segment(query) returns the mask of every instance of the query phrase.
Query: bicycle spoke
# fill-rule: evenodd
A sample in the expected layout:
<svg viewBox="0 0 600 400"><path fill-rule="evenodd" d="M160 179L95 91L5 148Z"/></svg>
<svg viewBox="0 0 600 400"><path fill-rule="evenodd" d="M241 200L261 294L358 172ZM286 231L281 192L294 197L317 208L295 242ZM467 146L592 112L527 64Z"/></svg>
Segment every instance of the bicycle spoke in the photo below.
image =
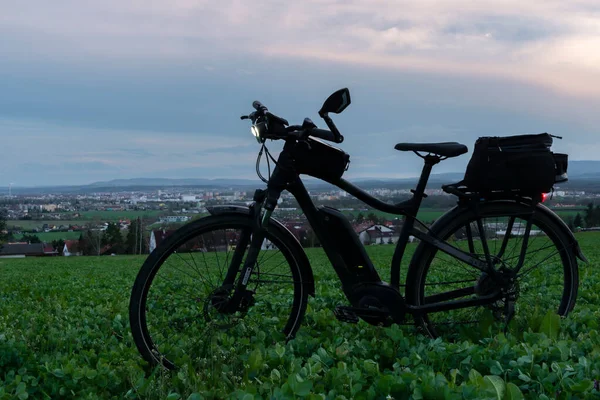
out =
<svg viewBox="0 0 600 400"><path fill-rule="evenodd" d="M274 267L264 272L262 272L263 274L268 273L269 273L275 270L281 266L286 262L285 258L284 260Z"/></svg>
<svg viewBox="0 0 600 400"><path fill-rule="evenodd" d="M297 284L307 284L294 274L289 263L294 258L283 252L280 243L270 237L268 250L262 249L258 252L257 263L248 281L248 292L244 293L237 304L229 303L235 290L230 286L223 286L225 272L244 260L246 249L238 248L249 228L243 227L210 229L191 238L165 256L160 269L154 276L145 301L146 326L150 337L153 357L168 365L177 364L179 357L191 358L204 367L218 368L209 354L214 346L227 344L229 350L220 347L219 357L235 357L241 351L251 351L253 342L258 337L268 340L289 335L284 329L289 325L297 329L297 315L292 320L292 312L300 312L295 300ZM241 360L236 364L243 372L243 364ZM236 340L235 352L231 346L232 340ZM232 249L234 244L239 251L237 255ZM247 337L240 345L238 338ZM196 255L198 248L202 256Z"/></svg>
<svg viewBox="0 0 600 400"><path fill-rule="evenodd" d="M197 280L196 278L184 271L176 267L171 264L168 266L188 277L191 278L192 282L196 282ZM206 284L206 283L203 279L199 279L199 280L207 291L210 292L212 288ZM181 283L172 280L169 281L176 284ZM192 286L197 287L194 285L189 285ZM164 278L162 279L169 280L165 278Z"/></svg>
<svg viewBox="0 0 600 400"><path fill-rule="evenodd" d="M500 259L504 253L506 249L506 247L510 238L515 219L515 217L511 216L507 225L507 227L503 238L502 241L501 247L499 251L496 256L496 258Z"/></svg>
<svg viewBox="0 0 600 400"><path fill-rule="evenodd" d="M217 263L219 270L221 270L221 266L219 261L218 252L219 254L218 248L215 241L214 236L214 231L211 231L211 235L213 239L213 245L215 248L215 255L217 262ZM227 243L224 245L227 246Z"/></svg>
<svg viewBox="0 0 600 400"><path fill-rule="evenodd" d="M496 328L506 327L505 322L513 319L518 326L525 324L535 305L559 311L564 291L555 289L565 287L564 253L565 248L561 241L539 226L533 213L502 213L502 206L498 205L498 214L473 217L467 223L458 221L440 239L453 240L453 245L481 260L488 251L495 270L493 274L476 270L465 263L431 246L433 254L429 260L419 288L421 296L415 305L454 302L491 294L504 285L508 299L501 298L489 304L440 312L430 312L422 316L426 332L435 335L457 334L457 330L451 327L467 320L474 322L482 321L481 329L485 332L490 323L497 322ZM519 261L523 261L521 269L511 282L509 273L518 267ZM477 333L460 331L467 335ZM496 280L505 275L505 280ZM488 317L480 318L487 313Z"/></svg>
<svg viewBox="0 0 600 400"><path fill-rule="evenodd" d="M556 252L555 252L548 256L538 263L537 264L522 272L518 275L517 276L521 278L526 275L538 266L550 258L559 253L557 250Z"/></svg>

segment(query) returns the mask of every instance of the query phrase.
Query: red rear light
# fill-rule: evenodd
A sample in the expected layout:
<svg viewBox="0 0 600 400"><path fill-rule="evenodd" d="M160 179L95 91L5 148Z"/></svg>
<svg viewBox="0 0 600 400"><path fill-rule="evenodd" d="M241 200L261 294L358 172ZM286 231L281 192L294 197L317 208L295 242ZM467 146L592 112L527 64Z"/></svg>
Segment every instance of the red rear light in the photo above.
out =
<svg viewBox="0 0 600 400"><path fill-rule="evenodd" d="M542 203L546 201L550 196L550 194L548 193L542 193L541 195L541 199Z"/></svg>

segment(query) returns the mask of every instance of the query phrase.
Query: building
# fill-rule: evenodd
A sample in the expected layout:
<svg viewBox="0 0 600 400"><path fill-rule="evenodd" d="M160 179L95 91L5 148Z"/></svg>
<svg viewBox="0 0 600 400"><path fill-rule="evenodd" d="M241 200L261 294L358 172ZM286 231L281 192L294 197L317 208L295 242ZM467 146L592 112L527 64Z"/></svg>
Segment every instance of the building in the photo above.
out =
<svg viewBox="0 0 600 400"><path fill-rule="evenodd" d="M159 222L164 223L172 223L187 222L191 219L190 218L189 216L168 216L164 217L161 217L159 221Z"/></svg>
<svg viewBox="0 0 600 400"><path fill-rule="evenodd" d="M173 230L167 230L161 229L163 230L154 230L151 232L149 244L149 251L150 253L167 237L175 231Z"/></svg>
<svg viewBox="0 0 600 400"><path fill-rule="evenodd" d="M368 227L364 228L357 233L362 244L383 244L396 243L399 238L399 233L393 229L384 225L377 224L373 224Z"/></svg>
<svg viewBox="0 0 600 400"><path fill-rule="evenodd" d="M22 243L8 243L0 246L0 258L20 258L29 257L50 256L54 256L59 254L50 244L50 246L43 243L26 244Z"/></svg>
<svg viewBox="0 0 600 400"><path fill-rule="evenodd" d="M66 240L62 252L63 256L78 256L82 255L82 253L79 247L79 241L77 240Z"/></svg>

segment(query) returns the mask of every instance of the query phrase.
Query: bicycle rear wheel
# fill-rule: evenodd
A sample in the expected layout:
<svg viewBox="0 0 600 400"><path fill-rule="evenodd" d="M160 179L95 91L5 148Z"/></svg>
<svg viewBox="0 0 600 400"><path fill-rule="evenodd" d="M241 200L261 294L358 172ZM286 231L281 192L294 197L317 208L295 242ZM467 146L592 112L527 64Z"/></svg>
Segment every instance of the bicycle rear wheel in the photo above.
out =
<svg viewBox="0 0 600 400"><path fill-rule="evenodd" d="M130 321L133 338L140 353L147 362L171 369L184 364L191 366L209 382L222 376L228 376L232 380L244 375L244 363L248 364L249 353L254 350L264 348L275 341L292 338L301 324L307 303L307 288L299 261L301 256L289 237L274 229L268 230L253 271L248 280L247 295L235 310L227 309L227 305L249 249L253 222L248 215L218 215L207 217L187 225L174 232L152 252L143 265L133 286L130 302Z"/></svg>
<svg viewBox="0 0 600 400"><path fill-rule="evenodd" d="M506 291L505 300L500 300L488 305L417 315L416 321L431 337L469 337L474 338L496 333L506 328L506 322L511 321L508 327L515 333L525 331L530 327L536 329L547 312L551 310L564 317L574 307L578 288L578 271L577 262L570 248L570 243L560 227L544 213L532 211L531 206L509 201L483 203L478 206L478 212L465 208L457 208L440 223L433 227L431 234L485 262L484 239L487 243L490 258L502 281L496 279L424 242L416 252L407 277L407 301L416 306L442 301L446 302L480 297L491 293L501 287ZM531 228L526 247L524 238L529 218L531 221ZM519 270L518 263L522 251L524 258L523 263ZM478 219L482 222L483 232L479 230Z"/></svg>

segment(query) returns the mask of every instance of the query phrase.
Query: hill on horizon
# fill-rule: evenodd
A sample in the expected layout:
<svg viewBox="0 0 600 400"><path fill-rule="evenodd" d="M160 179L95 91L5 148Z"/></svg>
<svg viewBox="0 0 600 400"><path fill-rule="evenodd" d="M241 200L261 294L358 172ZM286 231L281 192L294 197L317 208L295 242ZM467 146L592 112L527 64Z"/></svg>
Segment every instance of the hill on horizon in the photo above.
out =
<svg viewBox="0 0 600 400"><path fill-rule="evenodd" d="M34 187L12 187L13 194L54 193L86 193L104 191L119 191L126 190L133 191L156 190L169 187L197 187L214 188L223 187L230 188L235 187L244 188L257 187L264 184L258 179L220 178L215 179L203 178L145 178L118 179L94 182L86 185L74 185ZM579 161L570 161L568 169L569 182L559 185L564 188L577 188L586 187L592 189L600 189L600 161L590 160L583 160ZM380 184L386 186L395 185L400 188L408 187L414 185L418 176L407 178L389 178L375 177L347 178L352 182L360 183L360 186L371 187ZM429 181L430 184L450 183L459 181L464 177L464 172L451 172L447 173L432 174ZM308 187L332 186L328 183L309 177L304 177L303 180Z"/></svg>

